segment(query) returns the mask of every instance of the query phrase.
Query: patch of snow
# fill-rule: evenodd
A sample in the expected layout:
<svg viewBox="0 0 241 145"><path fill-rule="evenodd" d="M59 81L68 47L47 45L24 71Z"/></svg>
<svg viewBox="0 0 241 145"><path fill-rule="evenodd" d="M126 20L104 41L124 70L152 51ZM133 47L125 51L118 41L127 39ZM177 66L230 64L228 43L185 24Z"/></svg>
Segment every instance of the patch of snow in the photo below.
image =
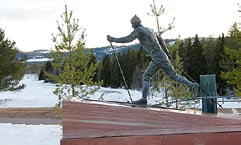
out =
<svg viewBox="0 0 241 145"><path fill-rule="evenodd" d="M4 108L7 107L54 107L57 102L58 102L58 97L52 93L55 89L55 85L53 84L48 83L44 83L44 81L39 81L38 79L38 75L36 74L26 74L20 82L20 84L24 84L26 85L24 89L18 92L9 92L11 91L4 92L0 92L0 107Z"/></svg>
<svg viewBox="0 0 241 145"><path fill-rule="evenodd" d="M233 108L231 110L233 114L238 115L240 114L239 111Z"/></svg>
<svg viewBox="0 0 241 145"><path fill-rule="evenodd" d="M43 62L52 61L54 59L46 58L36 58L32 59L27 59L26 63L27 62L29 63L32 62Z"/></svg>
<svg viewBox="0 0 241 145"><path fill-rule="evenodd" d="M223 108L241 108L241 102L235 101L237 102L217 102L221 105L222 105Z"/></svg>
<svg viewBox="0 0 241 145"><path fill-rule="evenodd" d="M26 74L20 82L26 85L24 89L19 92L0 92L0 107L54 107L58 102L58 98L57 96L52 93L55 89L55 84L48 83L44 83L44 81L39 81L38 79L38 75L36 74ZM123 102L130 101L130 98L127 90L122 88L117 89L101 87L100 88L94 95L89 96L89 98L95 100L116 101ZM153 105L151 104L156 104L161 102L165 102L164 95L163 91L152 93L152 95L148 96L148 104ZM241 108L241 103L237 101L229 102L225 102L227 101L231 101L225 99L223 104L223 102L219 102L223 107L224 108ZM140 99L142 95L141 91L135 90L129 90L130 93L133 101ZM195 105L197 106L195 107L201 108L201 101L199 101L199 103ZM173 103L172 107L175 107L175 103ZM219 101L223 100L219 99Z"/></svg>
<svg viewBox="0 0 241 145"><path fill-rule="evenodd" d="M125 89L119 89L107 88L101 87L94 95L90 96L91 99L96 100L100 99L100 98L107 101L116 101L123 102L130 101L130 98L127 90ZM129 90L131 95L131 98L134 100L140 99L141 97L141 92L136 90Z"/></svg>
<svg viewBox="0 0 241 145"><path fill-rule="evenodd" d="M59 125L32 125L18 124L4 123L0 123L0 135L1 145L58 145L60 144L60 140L62 137L62 127Z"/></svg>

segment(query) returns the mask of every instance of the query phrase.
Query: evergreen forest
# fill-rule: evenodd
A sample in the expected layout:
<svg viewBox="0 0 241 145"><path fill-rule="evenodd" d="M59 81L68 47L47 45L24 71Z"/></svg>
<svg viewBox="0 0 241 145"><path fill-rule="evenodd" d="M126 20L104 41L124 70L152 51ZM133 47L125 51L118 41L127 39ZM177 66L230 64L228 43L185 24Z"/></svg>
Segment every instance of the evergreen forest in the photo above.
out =
<svg viewBox="0 0 241 145"><path fill-rule="evenodd" d="M240 80L240 66L241 32L237 28L236 22L230 29L228 35L221 34L218 38L207 37L209 38L200 38L197 33L194 37L185 38L187 39L166 40L167 45L171 56L171 61L177 73L184 75L187 78L192 81L199 82L199 75L216 74L216 81L219 95L231 95L235 92L240 92L240 85L234 82L241 82L234 79L238 77ZM151 60L149 55L144 48L134 49L130 47L127 52L118 52L117 55L126 80L127 84L130 89L135 89L140 90L142 86L142 76L148 65ZM103 80L102 86L105 87L117 88L121 88L125 87L117 62L113 54L106 54L101 62L97 62L94 55L92 51L90 50L92 53L90 63L99 64L93 79L97 82ZM152 79L152 83L154 86L154 82L161 81L163 77L163 73L160 69L160 76L155 75ZM43 70L48 71L53 70L51 67L51 62L47 62ZM169 78L168 80L169 84L173 83ZM42 79L43 75L41 72L40 79Z"/></svg>

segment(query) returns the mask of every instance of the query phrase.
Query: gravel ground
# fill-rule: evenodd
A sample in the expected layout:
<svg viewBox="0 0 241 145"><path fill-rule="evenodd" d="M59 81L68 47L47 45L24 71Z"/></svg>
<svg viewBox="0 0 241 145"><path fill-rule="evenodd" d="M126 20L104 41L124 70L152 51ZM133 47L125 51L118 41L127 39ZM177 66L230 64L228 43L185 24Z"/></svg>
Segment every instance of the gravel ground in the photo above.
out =
<svg viewBox="0 0 241 145"><path fill-rule="evenodd" d="M40 124L59 124L62 122L61 117L61 111L55 108L0 108L0 123L4 123L23 124L31 124L35 125Z"/></svg>

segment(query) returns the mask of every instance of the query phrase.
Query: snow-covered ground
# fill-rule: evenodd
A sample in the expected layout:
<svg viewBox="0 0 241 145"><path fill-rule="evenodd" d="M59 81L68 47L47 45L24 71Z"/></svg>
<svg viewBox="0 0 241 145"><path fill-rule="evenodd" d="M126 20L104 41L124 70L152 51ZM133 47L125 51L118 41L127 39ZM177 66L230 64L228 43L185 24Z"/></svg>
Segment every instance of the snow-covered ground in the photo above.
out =
<svg viewBox="0 0 241 145"><path fill-rule="evenodd" d="M54 84L45 83L42 81L38 81L38 75L34 74L26 74L21 82L26 85L25 89L24 89L19 92L0 92L0 108L13 107L54 107L57 102L58 104L58 98L53 93L55 86ZM0 123L0 140L1 140L0 144L9 145L60 145L60 139L62 135L62 130L60 125L30 125L20 124ZM129 100L128 92L124 89L117 89L105 88L101 87L99 91L89 98L97 100L100 99L112 101L119 101L121 102ZM225 108L232 108L235 114L235 108L241 108L241 102L224 102L226 103L218 102ZM163 93L159 93L156 97L149 97L148 102L149 104L153 104L158 101L163 97ZM130 93L133 100L137 100L137 99L141 98L141 92L136 90L130 90ZM197 104L197 106L201 107L201 104Z"/></svg>
<svg viewBox="0 0 241 145"><path fill-rule="evenodd" d="M54 107L58 101L58 97L52 93L55 89L55 85L54 84L46 83L43 82L38 80L38 75L36 74L26 74L20 82L26 85L24 89L19 92L0 92L0 108L11 107ZM102 99L108 101L118 101L122 102L130 100L127 90L123 89L119 89L107 88L101 87L94 95L90 96L90 99L99 100L97 99ZM241 102L219 102L223 107L224 108L241 108ZM148 104L154 104L157 102L162 101L163 93L161 92L154 97L148 97ZM137 90L130 90L130 93L133 100L137 100L137 99L141 98L141 92ZM197 106L201 107L201 104L197 104ZM228 100L226 98L226 101L231 101L230 99ZM220 101L223 99L217 99Z"/></svg>
<svg viewBox="0 0 241 145"><path fill-rule="evenodd" d="M0 123L0 144L3 145L59 145L60 143L61 136L62 132L61 126L59 125L34 125L16 124L4 123Z"/></svg>
<svg viewBox="0 0 241 145"><path fill-rule="evenodd" d="M24 89L18 92L0 92L0 106L1 108L6 107L51 107L55 106L55 105L58 100L57 96L54 95L53 92L55 88L55 85L53 84L45 83L42 81L38 81L38 75L36 74L28 74L23 77L22 81L20 81L20 84L25 84L26 86Z"/></svg>
<svg viewBox="0 0 241 145"><path fill-rule="evenodd" d="M62 136L62 125L32 125L18 124L4 123L0 123L0 144L3 145L60 145L60 140ZM51 107L55 106L56 102L58 101L57 97L52 93L56 85L45 83L42 81L38 81L38 75L25 75L23 79L20 83L22 83L26 85L25 89L24 89L19 92L13 93L15 92L0 92L0 108L13 107Z"/></svg>
<svg viewBox="0 0 241 145"><path fill-rule="evenodd" d="M43 62L52 61L54 59L46 58L34 58L33 59L29 59L25 62L29 63L38 62Z"/></svg>
<svg viewBox="0 0 241 145"><path fill-rule="evenodd" d="M26 74L20 82L20 84L25 84L26 86L24 89L18 92L0 92L0 108L13 107L54 107L58 101L58 97L52 93L55 89L55 85L53 84L48 83L44 83L44 81L39 81L38 79L38 75L36 74ZM105 100L118 101L125 101L129 100L129 96L127 91L124 89L117 89L105 88L101 87L101 89L92 96L89 98L93 99L97 99L102 98ZM141 92L139 91L134 90L130 90L133 100L139 99L141 96Z"/></svg>
<svg viewBox="0 0 241 145"><path fill-rule="evenodd" d="M52 93L56 89L54 84L45 83L42 81L38 81L38 75L34 74L26 74L20 83L27 85L24 89L19 92L0 92L0 108L21 107L54 107L58 100L57 96ZM60 140L62 136L62 129L61 125L32 125L18 124L4 123L0 123L0 144L7 145L60 145ZM128 92L124 89L119 89L101 88L96 94L91 97L93 99L97 99L102 96L105 100L109 100L124 101L128 100ZM131 91L134 98L140 98L142 94L138 91Z"/></svg>

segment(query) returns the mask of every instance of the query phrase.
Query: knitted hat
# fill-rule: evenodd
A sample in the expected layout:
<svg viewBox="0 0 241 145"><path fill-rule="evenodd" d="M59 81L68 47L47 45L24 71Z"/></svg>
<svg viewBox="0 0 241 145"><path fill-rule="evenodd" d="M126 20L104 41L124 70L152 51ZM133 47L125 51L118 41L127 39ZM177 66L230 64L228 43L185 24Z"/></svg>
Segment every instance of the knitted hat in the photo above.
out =
<svg viewBox="0 0 241 145"><path fill-rule="evenodd" d="M133 24L136 25L141 23L141 19L136 15L134 17L133 16L131 20L132 26Z"/></svg>

